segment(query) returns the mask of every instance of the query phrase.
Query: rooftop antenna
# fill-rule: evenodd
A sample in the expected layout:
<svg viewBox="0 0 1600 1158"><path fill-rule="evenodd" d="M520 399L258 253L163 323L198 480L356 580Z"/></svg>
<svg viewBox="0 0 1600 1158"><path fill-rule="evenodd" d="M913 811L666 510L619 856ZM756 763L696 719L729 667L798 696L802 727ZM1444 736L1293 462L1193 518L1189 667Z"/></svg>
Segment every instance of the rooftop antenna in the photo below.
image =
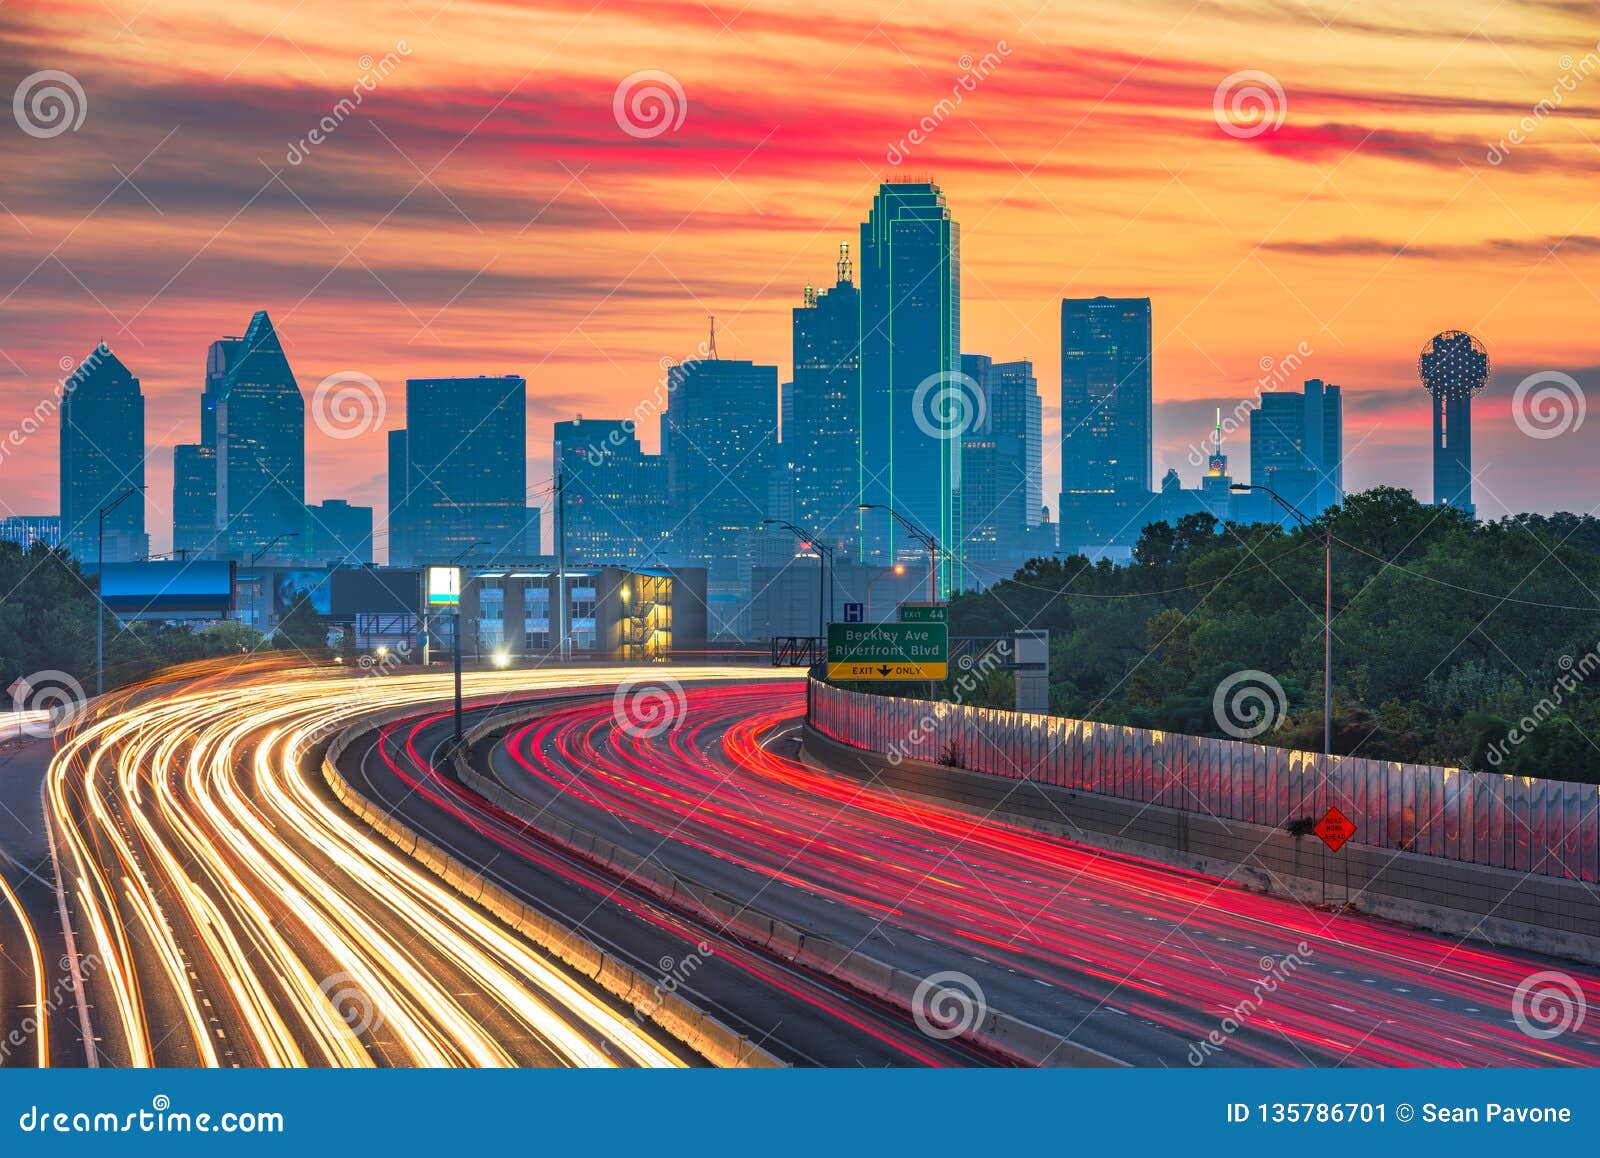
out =
<svg viewBox="0 0 1600 1158"><path fill-rule="evenodd" d="M711 360L718 360L718 356L716 346L716 336L715 315L709 315L710 329L708 349L708 358Z"/></svg>
<svg viewBox="0 0 1600 1158"><path fill-rule="evenodd" d="M848 242L842 242L839 246L839 259L837 265L837 280L839 284L847 284L853 280L853 271Z"/></svg>

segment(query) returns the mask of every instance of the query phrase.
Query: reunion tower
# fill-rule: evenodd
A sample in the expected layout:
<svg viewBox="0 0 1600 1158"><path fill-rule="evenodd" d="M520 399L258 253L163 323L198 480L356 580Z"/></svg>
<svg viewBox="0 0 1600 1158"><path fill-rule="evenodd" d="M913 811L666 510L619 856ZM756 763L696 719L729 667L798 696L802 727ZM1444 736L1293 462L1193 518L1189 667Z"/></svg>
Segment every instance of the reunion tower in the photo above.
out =
<svg viewBox="0 0 1600 1158"><path fill-rule="evenodd" d="M1485 388L1492 368L1486 349L1480 341L1464 331L1450 330L1435 335L1418 357L1418 371L1423 388L1433 396L1433 468L1435 505L1449 505L1472 514L1471 435L1471 399Z"/></svg>

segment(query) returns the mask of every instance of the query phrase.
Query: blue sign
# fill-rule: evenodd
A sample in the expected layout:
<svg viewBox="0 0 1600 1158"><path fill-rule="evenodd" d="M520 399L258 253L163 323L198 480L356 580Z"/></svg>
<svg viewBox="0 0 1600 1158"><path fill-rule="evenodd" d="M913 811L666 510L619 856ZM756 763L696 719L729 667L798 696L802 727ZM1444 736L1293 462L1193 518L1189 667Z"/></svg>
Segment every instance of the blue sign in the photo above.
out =
<svg viewBox="0 0 1600 1158"><path fill-rule="evenodd" d="M844 623L865 623L865 604L861 602L845 602L844 607Z"/></svg>

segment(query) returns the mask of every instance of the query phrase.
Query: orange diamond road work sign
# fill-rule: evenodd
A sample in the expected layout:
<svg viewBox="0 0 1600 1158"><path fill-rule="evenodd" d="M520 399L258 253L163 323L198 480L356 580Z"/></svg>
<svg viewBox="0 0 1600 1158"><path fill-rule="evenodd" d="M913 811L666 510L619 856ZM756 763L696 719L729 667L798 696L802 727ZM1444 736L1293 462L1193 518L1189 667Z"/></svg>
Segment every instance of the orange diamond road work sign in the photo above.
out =
<svg viewBox="0 0 1600 1158"><path fill-rule="evenodd" d="M1355 824L1336 807L1330 807L1314 827L1313 831L1331 851L1338 851L1354 834L1356 830Z"/></svg>

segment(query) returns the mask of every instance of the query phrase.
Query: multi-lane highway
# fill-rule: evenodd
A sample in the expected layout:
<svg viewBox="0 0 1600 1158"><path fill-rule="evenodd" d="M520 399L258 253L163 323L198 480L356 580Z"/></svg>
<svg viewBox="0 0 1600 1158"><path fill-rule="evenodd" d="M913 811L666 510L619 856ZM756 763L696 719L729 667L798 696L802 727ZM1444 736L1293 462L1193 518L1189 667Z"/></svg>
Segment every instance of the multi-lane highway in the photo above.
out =
<svg viewBox="0 0 1600 1158"><path fill-rule="evenodd" d="M360 677L257 670L225 673L129 691L86 712L63 739L45 780L78 968L86 983L79 1028L103 1064L230 1066L502 1065L671 1066L696 1062L681 1046L533 948L361 824L327 794L316 753L328 734L370 712L440 701L449 694L448 677L433 674ZM592 682L596 677L497 673L471 676L468 692L497 702L536 683Z"/></svg>
<svg viewBox="0 0 1600 1158"><path fill-rule="evenodd" d="M1581 968L1310 907L887 792L803 759L796 740L804 697L793 678L755 678L747 668L471 672L466 713L475 722L517 707L518 720L467 754L527 804L507 812L453 777L447 675L297 671L258 664L195 672L98 700L60 734L42 786L53 856L0 888L0 985L16 1008L49 1008L16 1064L201 1065L487 1065L677 1066L703 1063L647 1016L559 963L369 827L332 795L320 772L327 740L361 719L380 718L338 756L347 786L517 900L786 1062L805 1065L989 1065L1005 1058L782 955L543 834L539 816L561 816L758 911L814 931L919 976L953 977L972 999L1116 1059L1142 1065L1596 1064L1600 1047L1591 1028L1553 1037L1527 1033L1514 1014L1518 986L1542 971L1561 971L1591 1008L1600 1008L1600 986Z"/></svg>
<svg viewBox="0 0 1600 1158"><path fill-rule="evenodd" d="M762 909L914 967L957 969L972 979L990 1003L1121 1058L1141 1064L1412 1065L1594 1065L1600 1056L1593 1029L1547 1038L1524 1033L1513 1012L1519 985L1542 971L1565 969L1591 1009L1600 1008L1600 983L1576 966L1435 936L1358 915L1323 911L1126 856L1115 855L870 787L797 759L794 741L804 696L793 684L688 690L678 725L655 736L620 723L610 701L571 705L514 729L488 763L503 783L532 802Z"/></svg>

